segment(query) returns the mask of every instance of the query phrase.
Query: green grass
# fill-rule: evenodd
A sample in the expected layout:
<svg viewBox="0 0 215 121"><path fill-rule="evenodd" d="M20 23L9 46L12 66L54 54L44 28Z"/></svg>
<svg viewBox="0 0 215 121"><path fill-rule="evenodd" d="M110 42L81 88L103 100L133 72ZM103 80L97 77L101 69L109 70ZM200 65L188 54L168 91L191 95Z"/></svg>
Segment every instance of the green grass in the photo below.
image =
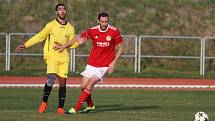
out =
<svg viewBox="0 0 215 121"><path fill-rule="evenodd" d="M93 98L95 102L97 109L95 113L84 114L70 115L61 116L56 113L57 103L57 88L54 88L50 98L47 113L43 114L38 114L37 109L41 100L42 88L0 88L0 113L1 121L192 121L195 113L199 111L204 111L208 114L211 121L215 119L215 115L214 111L215 107L214 103L215 97L213 91L155 91L140 89L97 89L94 91ZM75 88L68 88L67 97L65 107L67 110L72 103L73 106L76 102L81 89Z"/></svg>
<svg viewBox="0 0 215 121"><path fill-rule="evenodd" d="M129 0L115 0L110 2L105 0L81 0L77 1L65 0L58 0L36 1L32 0L24 1L26 0L14 1L6 1L2 0L4 1L0 1L0 8L1 12L0 21L3 22L3 20L7 21L6 23L0 25L0 31L5 32L15 32L36 31L40 28L45 25L46 22L56 17L54 7L56 4L61 2L66 4L68 12L67 14L68 20L74 24L76 28L76 32L80 33L84 29L82 28L87 28L96 24L96 17L99 12L103 11L107 11L111 14L110 21L112 25L119 27L122 31L123 29L122 33L129 34L138 34L155 35L153 34L162 35L194 35L198 36L205 35L212 35L214 22L213 21L215 17L213 14L215 10L214 7L215 3L214 0L137 0L133 1ZM25 16L29 16L33 19L25 19Z"/></svg>

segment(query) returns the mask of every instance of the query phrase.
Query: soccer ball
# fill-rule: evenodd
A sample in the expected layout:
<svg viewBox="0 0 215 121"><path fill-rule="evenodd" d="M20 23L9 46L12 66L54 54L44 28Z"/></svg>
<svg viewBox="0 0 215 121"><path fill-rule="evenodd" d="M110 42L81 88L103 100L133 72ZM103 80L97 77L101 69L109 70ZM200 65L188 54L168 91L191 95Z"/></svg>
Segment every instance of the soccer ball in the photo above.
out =
<svg viewBox="0 0 215 121"><path fill-rule="evenodd" d="M200 111L201 112L197 112L194 117L194 121L209 121L208 115L204 112Z"/></svg>

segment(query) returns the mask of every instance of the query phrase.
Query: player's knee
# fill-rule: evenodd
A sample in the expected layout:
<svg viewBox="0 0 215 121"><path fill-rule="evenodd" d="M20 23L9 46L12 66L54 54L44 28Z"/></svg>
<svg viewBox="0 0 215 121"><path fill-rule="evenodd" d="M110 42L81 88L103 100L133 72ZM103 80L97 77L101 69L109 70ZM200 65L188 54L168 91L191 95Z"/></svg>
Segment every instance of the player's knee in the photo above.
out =
<svg viewBox="0 0 215 121"><path fill-rule="evenodd" d="M59 86L62 87L66 87L66 78L62 78L60 77L58 78Z"/></svg>
<svg viewBox="0 0 215 121"><path fill-rule="evenodd" d="M94 84L100 81L100 79L96 77L97 78L92 78L90 79L90 83L94 83Z"/></svg>
<svg viewBox="0 0 215 121"><path fill-rule="evenodd" d="M49 86L53 86L54 84L54 80L55 82L56 76L53 74L48 74L47 78L48 76L47 85Z"/></svg>
<svg viewBox="0 0 215 121"><path fill-rule="evenodd" d="M59 83L59 86L62 87L66 87L66 83L61 83L63 82Z"/></svg>

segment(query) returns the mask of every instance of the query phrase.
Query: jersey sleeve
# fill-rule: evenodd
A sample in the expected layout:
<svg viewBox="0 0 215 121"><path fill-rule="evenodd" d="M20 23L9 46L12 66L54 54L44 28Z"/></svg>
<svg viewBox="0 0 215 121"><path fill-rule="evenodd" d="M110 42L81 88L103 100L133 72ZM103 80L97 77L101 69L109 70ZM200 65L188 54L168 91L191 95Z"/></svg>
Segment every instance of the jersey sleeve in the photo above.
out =
<svg viewBox="0 0 215 121"><path fill-rule="evenodd" d="M79 45L80 44L76 41L70 48L77 48Z"/></svg>
<svg viewBox="0 0 215 121"><path fill-rule="evenodd" d="M24 43L26 44L24 44L26 48L30 47L31 46L41 42L45 40L46 38L50 33L50 24L47 24L40 32L31 38L26 42Z"/></svg>
<svg viewBox="0 0 215 121"><path fill-rule="evenodd" d="M75 36L75 31L74 27L71 27L71 33L69 37L69 40L72 40Z"/></svg>
<svg viewBox="0 0 215 121"><path fill-rule="evenodd" d="M116 42L116 44L119 44L123 42L123 40L121 35L118 29L117 28L116 33L114 38Z"/></svg>
<svg viewBox="0 0 215 121"><path fill-rule="evenodd" d="M75 30L73 26L72 29L71 33L69 37L69 41L70 41L75 38ZM77 48L79 45L80 44L76 41L70 48Z"/></svg>
<svg viewBox="0 0 215 121"><path fill-rule="evenodd" d="M83 32L82 33L80 37L83 38L90 39L90 34L91 30L90 32L91 29L89 29Z"/></svg>

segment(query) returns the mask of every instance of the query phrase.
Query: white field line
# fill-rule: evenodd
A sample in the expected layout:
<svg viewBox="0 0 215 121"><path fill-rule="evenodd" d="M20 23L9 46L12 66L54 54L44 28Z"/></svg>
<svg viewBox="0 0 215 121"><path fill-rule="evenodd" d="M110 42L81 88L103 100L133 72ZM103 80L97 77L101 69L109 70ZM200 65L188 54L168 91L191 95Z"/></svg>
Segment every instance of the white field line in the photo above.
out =
<svg viewBox="0 0 215 121"><path fill-rule="evenodd" d="M198 88L215 88L215 85L125 85L113 84L115 85L109 84L98 84L96 85L95 86L95 87L104 88L195 88L193 89ZM0 84L0 87L42 87L45 85L43 84ZM80 84L67 84L67 87L80 87ZM58 87L57 83L55 86L54 84L54 87Z"/></svg>

